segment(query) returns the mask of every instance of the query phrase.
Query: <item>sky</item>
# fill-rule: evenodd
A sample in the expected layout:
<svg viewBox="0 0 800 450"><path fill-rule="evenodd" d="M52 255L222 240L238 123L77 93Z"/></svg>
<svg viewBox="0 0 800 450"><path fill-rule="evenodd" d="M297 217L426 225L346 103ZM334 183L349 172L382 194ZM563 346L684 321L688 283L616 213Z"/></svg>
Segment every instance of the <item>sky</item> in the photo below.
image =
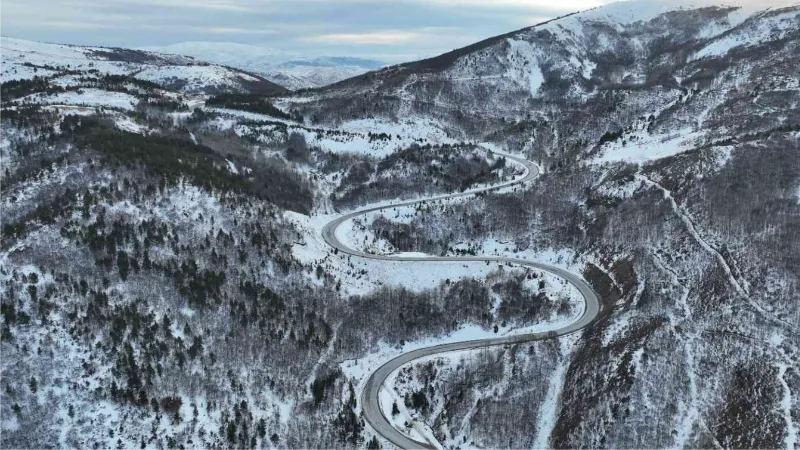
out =
<svg viewBox="0 0 800 450"><path fill-rule="evenodd" d="M386 62L400 62L432 56L487 38L572 12L599 6L611 0L281 0L2 0L0 14L0 34L15 38L69 44L125 47L131 48L161 46L190 41L232 42L267 47L308 56L348 56L374 59Z"/></svg>

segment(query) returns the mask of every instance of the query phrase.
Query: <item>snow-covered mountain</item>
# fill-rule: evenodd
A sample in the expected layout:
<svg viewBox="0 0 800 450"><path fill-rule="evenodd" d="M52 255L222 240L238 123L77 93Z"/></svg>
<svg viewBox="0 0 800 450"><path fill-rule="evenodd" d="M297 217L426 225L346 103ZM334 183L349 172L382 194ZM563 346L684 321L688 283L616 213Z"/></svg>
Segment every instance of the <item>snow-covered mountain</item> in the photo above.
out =
<svg viewBox="0 0 800 450"><path fill-rule="evenodd" d="M293 90L323 86L385 66L382 62L363 58L319 56L315 57L253 45L221 42L184 42L160 47L147 47L143 49L171 54L191 56L198 60L235 67L259 74L276 83Z"/></svg>
<svg viewBox="0 0 800 450"><path fill-rule="evenodd" d="M527 193L483 200L414 222L397 220L376 230L403 250L420 249L438 255L443 241L486 253L501 239L510 252L564 250L574 262L590 255L601 263L583 273L591 279L594 270L605 305L603 320L577 340L493 352L479 363L447 358L419 363L394 386L400 399L436 390L411 408L445 447L665 448L798 447L800 290L800 235L789 229L800 226L797 190L800 185L800 6L795 2L670 2L634 1L608 5L502 35L429 59L388 67L283 101L283 106L298 111L312 124L347 127L368 121L387 127L422 121L436 124L453 139L494 142L541 163L547 174Z"/></svg>
<svg viewBox="0 0 800 450"><path fill-rule="evenodd" d="M2 37L0 44L2 51L2 81L30 79L35 76L48 77L75 70L83 76L94 76L98 74L117 75L128 75L134 78L155 83L174 90L189 93L254 92L269 95L285 93L286 89L260 76L238 69L216 65L177 55L168 55L138 50L98 47L90 47L45 43Z"/></svg>
<svg viewBox="0 0 800 450"><path fill-rule="evenodd" d="M561 277L497 260L473 262L379 260L336 250L326 243L325 224L370 203L381 207L351 217L332 233L349 247L374 255L514 257L555 266L586 280L601 302L598 320L570 335L436 355L412 361L390 374L377 402L397 431L451 448L797 448L800 443L800 144L800 5L691 4L635 1L594 9L502 35L440 56L375 71L303 93L291 93L239 69L146 51L64 46L3 39L0 153L0 354L0 448L394 448L364 420L363 393L370 373L393 357L443 343L563 329L587 311L580 295ZM535 179L488 193L396 206L399 199L418 199L503 183L522 173L497 151L511 152L539 165Z"/></svg>
<svg viewBox="0 0 800 450"><path fill-rule="evenodd" d="M355 77L315 91L314 95L303 94L295 106L313 120L338 122L357 119L367 113L392 120L408 117L428 117L452 125L452 132L475 138L508 131L515 127L542 128L559 122L569 127L568 139L581 143L580 151L592 151L599 137L593 135L631 126L633 117L653 115L656 122L651 128L665 134L687 127L717 140L726 132L714 110L737 92L736 87L746 81L764 83L764 76L783 84L793 76L791 60L796 56L794 43L797 33L798 6L790 2L737 6L735 1L727 4L639 1L616 3L499 36L425 60L396 65ZM684 107L694 123L676 117L671 113L680 105ZM551 144L539 138L530 144L543 149ZM576 124L589 122L593 126L580 128ZM775 68L773 73L764 73L764 67Z"/></svg>

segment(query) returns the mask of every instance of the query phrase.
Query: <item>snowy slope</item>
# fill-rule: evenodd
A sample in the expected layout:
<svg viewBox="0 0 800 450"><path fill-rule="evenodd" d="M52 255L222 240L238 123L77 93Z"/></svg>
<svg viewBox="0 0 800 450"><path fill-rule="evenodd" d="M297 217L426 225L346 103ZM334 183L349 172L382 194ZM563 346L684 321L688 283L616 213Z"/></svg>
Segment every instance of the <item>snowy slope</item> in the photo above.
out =
<svg viewBox="0 0 800 450"><path fill-rule="evenodd" d="M763 3L734 1L686 1L662 2L645 0L617 3L571 15L499 36L429 59L385 68L367 76L355 77L288 101L313 121L337 124L360 118L366 110L369 115L399 121L424 117L439 121L444 128L461 137L486 140L514 135L524 148L551 157L554 145L590 158L602 153L601 161L652 160L724 139L732 130L719 120L722 107L738 115L740 110L730 110L730 98L746 83L752 91L767 76L775 90L795 87L796 73L790 69L790 59L797 54L797 38L800 31L800 4L779 0ZM631 140L621 139L601 149L597 145L606 132L632 133L651 115L654 123L645 123L636 145L645 149L638 157L629 147L619 155L613 154ZM749 133L780 125L783 119L775 108L765 107L763 124L748 123ZM674 136L688 133L696 134L688 145L672 143ZM552 123L564 128L553 132ZM349 98L363 99L352 103Z"/></svg>
<svg viewBox="0 0 800 450"><path fill-rule="evenodd" d="M145 51L113 48L87 47L45 43L2 37L0 48L2 52L2 73L1 77L3 81L30 79L36 76L50 76L62 75L71 71L94 72L98 74L127 75L144 80L149 81L187 93L245 92L272 93L282 93L286 90L256 75L245 73L235 69L198 62L184 56L159 54Z"/></svg>

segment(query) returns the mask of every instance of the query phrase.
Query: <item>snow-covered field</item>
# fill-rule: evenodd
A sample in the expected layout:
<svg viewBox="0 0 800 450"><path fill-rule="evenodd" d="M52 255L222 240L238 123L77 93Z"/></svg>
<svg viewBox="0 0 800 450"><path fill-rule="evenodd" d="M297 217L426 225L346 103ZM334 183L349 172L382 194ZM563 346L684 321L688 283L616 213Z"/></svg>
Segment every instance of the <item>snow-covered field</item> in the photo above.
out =
<svg viewBox="0 0 800 450"><path fill-rule="evenodd" d="M601 154L591 161L599 164L622 161L634 163L642 163L668 157L695 148L696 141L703 134L694 132L690 129L673 132L667 135L651 135L645 132L638 132L630 135L626 135L626 139L621 139L604 145L601 150Z"/></svg>
<svg viewBox="0 0 800 450"><path fill-rule="evenodd" d="M174 82L187 83L180 89L185 92L194 92L199 91L208 86L235 88L240 81L231 77L231 70L223 67L215 66L203 66L167 65L165 66L153 66L147 67L135 74L136 78L161 84L167 84ZM237 75L247 81L256 82L257 78L244 74Z"/></svg>
<svg viewBox="0 0 800 450"><path fill-rule="evenodd" d="M97 107L104 107L132 111L139 100L134 96L124 93L108 91L97 89L88 88L75 91L63 92L47 96L40 94L35 94L21 99L21 103L30 103L54 105L82 106Z"/></svg>
<svg viewBox="0 0 800 450"><path fill-rule="evenodd" d="M293 121L264 114L246 111L210 107L206 109L223 115L218 124L220 129L235 129L240 135L249 132L251 127L239 124L239 120L275 122L286 124L289 132L301 133L309 145L319 147L330 152L344 154L348 153L372 156L378 158L386 156L400 149L406 148L414 144L455 144L460 142L447 136L440 126L430 120L418 118L395 122L372 119L367 119L348 122L337 128L315 127L311 129ZM369 133L386 133L391 139L370 139Z"/></svg>
<svg viewBox="0 0 800 450"><path fill-rule="evenodd" d="M108 60L109 54L113 57L115 49L96 47L85 47L45 43L2 37L0 44L2 51L2 72L1 77L3 81L30 79L36 76L43 77L55 75L64 70L77 70L93 76L102 75L126 75L139 79L166 85L173 84L183 93L199 92L210 87L216 90L227 88L240 91L242 82L258 82L258 78L225 67L198 63L186 57L151 53L142 53L146 61L129 62L124 60ZM75 79L68 75L55 80L55 84L64 85L75 85Z"/></svg>

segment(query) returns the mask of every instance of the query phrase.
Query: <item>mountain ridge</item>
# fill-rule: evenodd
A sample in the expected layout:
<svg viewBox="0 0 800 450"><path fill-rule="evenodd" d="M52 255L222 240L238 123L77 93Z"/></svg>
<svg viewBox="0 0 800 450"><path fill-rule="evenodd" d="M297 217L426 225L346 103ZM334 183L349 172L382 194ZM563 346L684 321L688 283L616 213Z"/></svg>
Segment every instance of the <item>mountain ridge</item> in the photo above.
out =
<svg viewBox="0 0 800 450"><path fill-rule="evenodd" d="M25 79L35 76L38 72L37 64L54 65L98 70L102 68L107 73L131 75L145 80L174 85L189 92L256 92L266 95L287 94L289 90L268 80L262 76L237 68L212 64L179 55L172 55L125 48L46 43L17 39L3 36L1 43L3 54L2 76L4 80ZM44 73L56 71L42 67Z"/></svg>

